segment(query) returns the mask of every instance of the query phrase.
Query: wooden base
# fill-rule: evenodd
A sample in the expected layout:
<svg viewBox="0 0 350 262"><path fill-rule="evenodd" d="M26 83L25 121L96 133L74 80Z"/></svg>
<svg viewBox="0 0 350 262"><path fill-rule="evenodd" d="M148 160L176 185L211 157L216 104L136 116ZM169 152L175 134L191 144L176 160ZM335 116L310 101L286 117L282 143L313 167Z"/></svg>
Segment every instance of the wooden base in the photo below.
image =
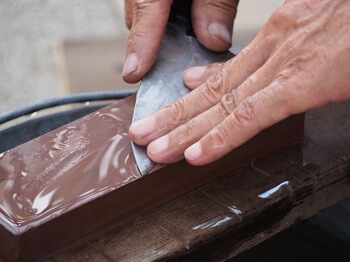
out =
<svg viewBox="0 0 350 262"><path fill-rule="evenodd" d="M350 101L332 105L306 113L304 131L306 137L273 153L255 160L244 167L229 173L205 186L183 195L132 220L112 228L78 246L65 251L60 251L50 259L54 261L74 262L79 261L93 262L100 261L224 261L237 254L264 241L268 238L350 195ZM339 228L343 233L349 222L344 218L344 222L328 223L327 228ZM325 250L332 249L336 242L332 243ZM258 257L263 261L271 259L267 257Z"/></svg>
<svg viewBox="0 0 350 262"><path fill-rule="evenodd" d="M304 115L295 115L265 130L255 137L223 158L207 166L197 167L190 166L184 161L164 167L148 175L141 177L137 172L133 162L127 132L132 114L134 98L128 98L89 115L0 155L0 189L3 195L0 201L0 258L9 261L28 261L40 258L71 243L81 240L146 211L218 178L258 157L269 153L303 136Z"/></svg>

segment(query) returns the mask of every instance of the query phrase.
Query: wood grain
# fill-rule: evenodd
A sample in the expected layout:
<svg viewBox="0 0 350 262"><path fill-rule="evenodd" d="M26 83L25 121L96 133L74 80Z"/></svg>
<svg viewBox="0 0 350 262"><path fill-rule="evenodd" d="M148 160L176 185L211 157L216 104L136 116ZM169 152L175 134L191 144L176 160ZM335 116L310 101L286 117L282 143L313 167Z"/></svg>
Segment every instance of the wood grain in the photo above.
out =
<svg viewBox="0 0 350 262"><path fill-rule="evenodd" d="M265 155L303 136L304 115L295 115L265 130L224 157L209 165L198 167L191 166L185 161L166 166L142 177L137 172L132 159L130 144L127 132L131 119L134 99L130 98L118 102L78 120L8 151L0 156L0 165L3 169L0 178L4 179L0 184L4 188L0 211L4 217L0 222L0 255L8 261L31 261L59 249L123 222L222 176L260 156ZM238 219L223 207L217 207L215 201L211 201L211 205L197 214L188 217L188 221L194 219L195 223L182 227L175 227L166 230L189 247L196 246L204 231L216 235L211 229L212 225L228 225ZM183 211L188 215L190 210L195 210L204 204L203 199L207 199L201 192L182 204L189 208ZM154 214L149 220L154 221L166 220L168 218ZM181 212L173 215L182 220ZM5 238L7 231L12 233Z"/></svg>
<svg viewBox="0 0 350 262"><path fill-rule="evenodd" d="M307 114L305 128L308 132L308 137L296 143L287 146L270 155L257 159L247 166L236 171L230 172L225 176L191 193L184 195L161 207L149 212L139 219L152 220L158 226L183 243L187 248L180 246L171 250L167 250L167 256L143 256L144 249L137 249L147 242L158 237L152 235L146 240L133 238L128 247L98 245L99 252L111 254L123 251L125 255L122 260L115 256L112 261L129 261L133 259L141 261L224 261L249 248L254 246L293 224L312 215L350 195L350 165L347 157L350 153L350 147L342 146L350 143L350 116L347 110L350 103L348 102L315 110ZM132 223L119 226L114 232L114 243L118 243L118 232L123 231L132 234L134 231ZM270 197L266 198L258 197L272 189L275 189ZM147 248L149 253L155 250L159 250L160 245L155 245ZM342 117L343 121L336 121L338 115L346 114L348 118ZM211 225L202 230L193 230L204 226ZM290 183L280 186L285 180ZM217 206L212 209L213 201ZM225 216L232 218L225 220ZM143 233L148 230L144 228Z"/></svg>

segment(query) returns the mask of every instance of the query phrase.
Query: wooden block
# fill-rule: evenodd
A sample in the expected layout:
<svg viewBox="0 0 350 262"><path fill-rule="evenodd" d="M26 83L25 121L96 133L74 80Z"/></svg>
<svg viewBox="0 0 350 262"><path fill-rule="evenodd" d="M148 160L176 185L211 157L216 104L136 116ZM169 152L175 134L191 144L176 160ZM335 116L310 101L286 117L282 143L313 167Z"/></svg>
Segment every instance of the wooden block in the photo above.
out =
<svg viewBox="0 0 350 262"><path fill-rule="evenodd" d="M134 96L116 103L4 153L0 155L0 191L2 195L0 202L0 256L7 261L27 261L36 259L76 241L80 240L150 209L209 182L241 166L255 158L266 154L301 137L303 133L304 116L300 115L293 116L265 130L255 137L223 158L211 164L200 167L193 167L182 161L176 164L167 166L145 176L141 177L134 166L128 134L134 103Z"/></svg>
<svg viewBox="0 0 350 262"><path fill-rule="evenodd" d="M159 260L165 257L168 257L170 252L173 250L182 250L186 249L185 244L157 225L153 221L146 219L142 216L140 216L132 221L111 230L103 236L89 241L95 248L115 261L148 261ZM155 250L154 247L158 247Z"/></svg>
<svg viewBox="0 0 350 262"><path fill-rule="evenodd" d="M58 65L64 92L68 94L75 93L122 89L138 88L138 84L128 84L123 81L121 74L125 58L125 53L127 41L127 36L111 39L92 39L70 40L65 40L60 46L58 50Z"/></svg>
<svg viewBox="0 0 350 262"><path fill-rule="evenodd" d="M273 154L266 156L252 162L252 168L261 173L270 174L271 179L275 180L278 184L282 184L288 187L295 187L299 185L304 186L310 186L310 184L315 184L316 180L316 177L309 174L305 172L301 172L299 168L292 164L284 160L276 154Z"/></svg>
<svg viewBox="0 0 350 262"><path fill-rule="evenodd" d="M107 257L97 251L97 250L85 243L85 244L73 248L68 250L60 255L55 257L53 261L56 262L77 262L81 261L81 262L85 261L104 262L110 262L111 260Z"/></svg>
<svg viewBox="0 0 350 262"><path fill-rule="evenodd" d="M199 191L192 191L184 197L179 198L172 202L148 213L144 215L156 223L162 226L166 226L166 229L173 235L184 242L187 248L193 248L193 244L200 242L200 237L209 231L213 236L215 231L211 229L219 226L223 227L239 222L239 218L224 208L216 204L213 200L209 199ZM173 223L171 227L169 227L169 221L183 221L183 223Z"/></svg>
<svg viewBox="0 0 350 262"><path fill-rule="evenodd" d="M115 261L129 261L133 259L147 261L224 261L244 250L260 243L273 235L295 223L342 199L350 194L349 187L349 169L346 165L346 159L341 157L340 161L325 148L315 145L310 139L314 138L312 133L310 138L288 146L276 152L281 159L277 158L275 154L253 161L259 165L253 168L249 166L233 172L200 189L207 199L198 196L193 198L194 193L183 195L177 199L157 209L150 212L152 220L161 228L180 239L175 233L180 232L183 239L189 240L188 250L176 245L171 246L167 245L166 252L161 252L163 244L153 240L157 238L163 239L162 233L155 233L154 225L149 223L143 223L142 234L152 236L141 240L135 237L140 229L139 222L127 223L103 235L99 241L102 251L112 254ZM334 140L338 134L337 127L338 123L334 121L332 129L337 132L327 132L323 137L325 145L333 141L338 141L340 147L348 142L350 137L344 137L340 140ZM220 207L211 208L213 200L219 206L224 208L241 219L238 223L236 219L216 220L211 218L221 217L223 213ZM306 121L306 127L325 131L323 121ZM327 110L321 109L323 113L322 118L326 121L331 121L327 116ZM112 244L103 240L112 233ZM275 192L267 198L260 198L268 192ZM203 231L199 229L194 225L206 225ZM346 108L339 108L339 115L343 114ZM206 210L204 215L198 215L199 211ZM290 181L290 186L283 184L284 181ZM343 155L349 155L350 147ZM147 253L142 247L147 245ZM188 208L189 203L196 203ZM118 244L116 243L127 243L127 245ZM312 119L312 114L307 119ZM311 185L313 190L307 187ZM93 261L92 258L85 261ZM340 124L339 129L343 128Z"/></svg>
<svg viewBox="0 0 350 262"><path fill-rule="evenodd" d="M258 197L261 195L275 188L280 184L277 182L249 167L245 167L238 170L233 173L202 188L201 189L204 193L213 199L218 203L237 215L241 219L248 215L250 216L260 212L265 208L267 204L271 204L286 196L285 192L282 188L269 198L265 197ZM287 191L287 197L289 194Z"/></svg>

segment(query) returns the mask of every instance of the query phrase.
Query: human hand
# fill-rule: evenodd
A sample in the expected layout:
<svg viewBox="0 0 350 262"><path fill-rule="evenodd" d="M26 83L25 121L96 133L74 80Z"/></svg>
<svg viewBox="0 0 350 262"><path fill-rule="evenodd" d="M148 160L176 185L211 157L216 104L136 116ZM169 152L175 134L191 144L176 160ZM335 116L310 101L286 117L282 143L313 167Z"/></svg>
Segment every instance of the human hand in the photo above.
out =
<svg viewBox="0 0 350 262"><path fill-rule="evenodd" d="M138 82L149 70L157 58L161 43L165 30L173 0L125 0L125 18L128 28L131 29L127 49L127 53L122 75L125 81L131 83ZM240 0L193 0L191 14L194 33L201 44L214 51L225 51L231 46L231 42L233 23L236 13L238 2Z"/></svg>
<svg viewBox="0 0 350 262"><path fill-rule="evenodd" d="M222 65L218 64L188 69L184 74L184 82L194 90L178 101L147 118L133 124L130 128L130 138L139 145L148 145L147 153L157 163L171 163L181 160L184 156L189 163L195 165L207 164L221 157L242 144L264 129L291 115L296 114L334 102L350 99L350 0L289 0L273 14L256 38L234 58Z"/></svg>

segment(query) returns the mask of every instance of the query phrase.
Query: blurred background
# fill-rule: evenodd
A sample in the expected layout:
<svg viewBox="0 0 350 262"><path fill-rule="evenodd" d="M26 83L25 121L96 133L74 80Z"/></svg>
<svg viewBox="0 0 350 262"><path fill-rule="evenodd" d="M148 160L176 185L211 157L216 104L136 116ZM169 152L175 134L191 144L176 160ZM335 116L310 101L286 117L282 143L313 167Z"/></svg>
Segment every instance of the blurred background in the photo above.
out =
<svg viewBox="0 0 350 262"><path fill-rule="evenodd" d="M0 114L46 99L59 97L63 95L85 92L137 88L137 84L130 86L121 80L121 71L123 66L128 33L124 23L124 0L0 0ZM271 261L349 261L350 251L348 247L350 232L348 227L344 228L344 224L349 221L350 205L349 199L321 212L312 218L281 233L253 249L241 254L233 261L254 261L261 257L269 257ZM263 26L273 11L283 4L284 0L241 0L239 6L234 28L232 52L237 53L251 41ZM5 139L0 138L0 142L7 141L4 150L13 147L12 142L19 144L30 139L34 133L38 135L49 131L33 122L31 126L18 126L16 133L12 128L1 134L4 125L0 125L0 133ZM55 125L59 126L66 121L71 121L65 114L55 121ZM42 116L41 111L38 115L34 114L34 118ZM80 117L76 114L69 117ZM32 128L35 124L37 129Z"/></svg>
<svg viewBox="0 0 350 262"><path fill-rule="evenodd" d="M12 110L45 99L72 93L133 88L138 85L128 85L123 82L120 75L123 64L128 33L124 23L124 0L16 0L0 0L0 95L1 99L0 108L0 113ZM250 0L241 0L234 29L233 46L232 51L237 52L252 40L274 10L285 2L281 0L266 0L262 1Z"/></svg>

